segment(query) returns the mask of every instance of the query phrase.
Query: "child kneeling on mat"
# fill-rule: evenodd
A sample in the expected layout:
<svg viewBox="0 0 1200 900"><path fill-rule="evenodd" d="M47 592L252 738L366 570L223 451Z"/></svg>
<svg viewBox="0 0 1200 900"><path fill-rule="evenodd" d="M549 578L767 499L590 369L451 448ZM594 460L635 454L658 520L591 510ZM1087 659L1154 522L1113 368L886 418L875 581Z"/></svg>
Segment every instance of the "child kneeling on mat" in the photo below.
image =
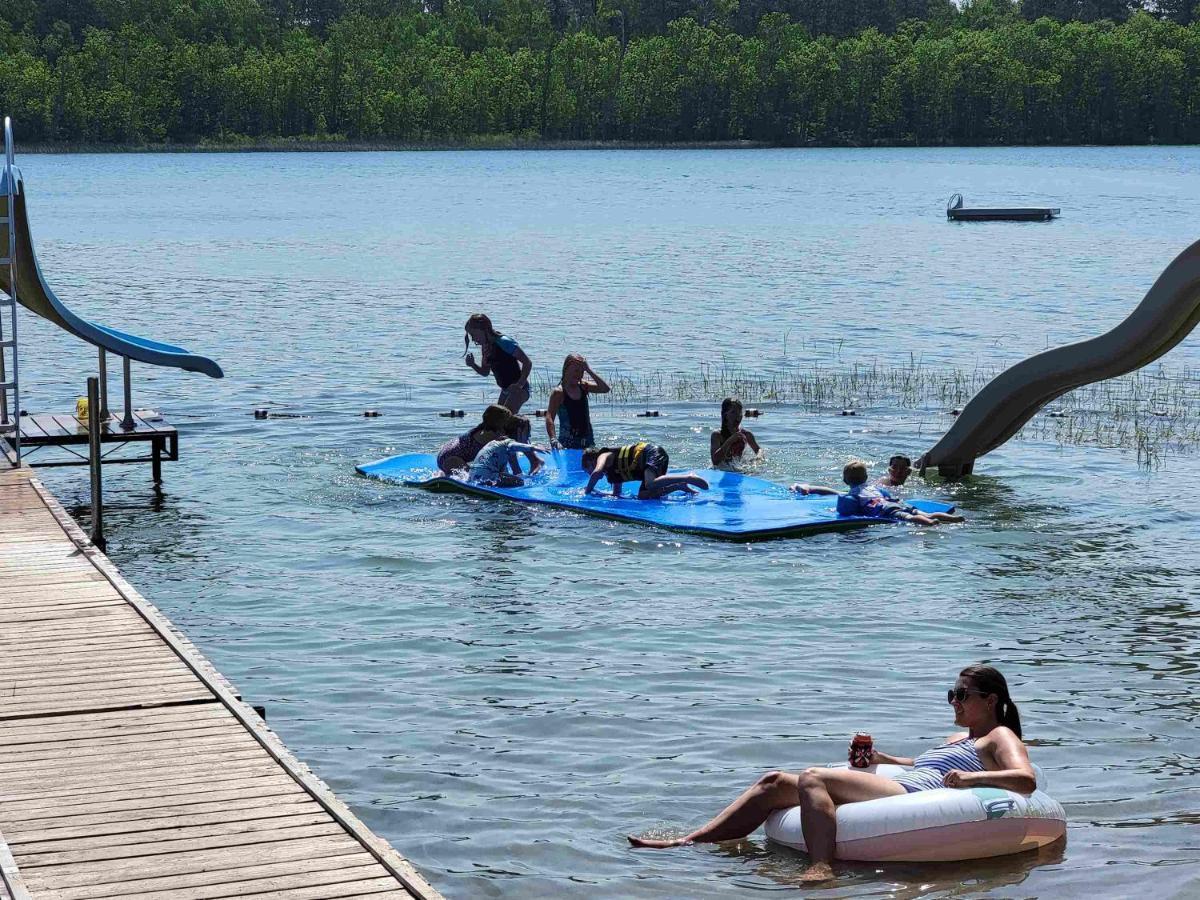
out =
<svg viewBox="0 0 1200 900"><path fill-rule="evenodd" d="M468 483L502 487L518 487L524 484L519 458L523 453L530 461L530 475L535 474L544 464L537 454L546 450L509 438L489 442L479 453L470 467Z"/></svg>
<svg viewBox="0 0 1200 900"><path fill-rule="evenodd" d="M668 476L669 456L661 446L643 442L620 447L588 448L582 453L582 467L591 474L584 493L590 494L601 477L606 477L612 487L612 496L620 497L624 481L639 482L637 499L658 499L674 491L695 493L694 488L708 490L708 482L694 473Z"/></svg>
<svg viewBox="0 0 1200 900"><path fill-rule="evenodd" d="M889 519L920 525L935 525L943 523L959 523L966 520L961 516L940 512L924 512L889 498L877 486L868 486L868 468L866 463L860 460L853 460L844 467L843 480L850 487L847 493L838 495L837 508L839 515ZM805 493L816 493L810 488Z"/></svg>

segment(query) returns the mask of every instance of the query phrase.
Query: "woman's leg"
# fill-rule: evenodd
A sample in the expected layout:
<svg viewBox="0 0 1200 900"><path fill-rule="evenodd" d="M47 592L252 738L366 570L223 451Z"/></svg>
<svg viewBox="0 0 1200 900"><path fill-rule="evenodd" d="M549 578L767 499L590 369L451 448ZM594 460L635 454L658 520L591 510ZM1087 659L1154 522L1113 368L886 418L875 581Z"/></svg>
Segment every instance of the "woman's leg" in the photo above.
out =
<svg viewBox="0 0 1200 900"><path fill-rule="evenodd" d="M767 773L717 816L700 828L682 838L666 840L627 838L634 847L657 848L672 847L694 842L717 842L745 837L759 827L773 811L799 805L803 808L802 827L812 862L804 877L816 880L832 877L830 866L836 843L836 805L904 794L906 789L890 779L869 773L840 769L810 768L798 775L780 772Z"/></svg>
<svg viewBox="0 0 1200 900"><path fill-rule="evenodd" d="M797 805L799 798L797 790L797 775L783 772L768 772L712 820L683 838L672 840L645 840L629 836L628 840L634 847L664 848L695 842L717 842L745 837L759 827L772 811Z"/></svg>
<svg viewBox="0 0 1200 900"><path fill-rule="evenodd" d="M869 773L843 769L809 768L797 776L797 791L802 812L802 830L811 861L809 867L802 876L805 880L818 881L834 877L831 867L836 845L836 809L837 805L905 794L905 789L893 780Z"/></svg>
<svg viewBox="0 0 1200 900"><path fill-rule="evenodd" d="M502 390L499 396L498 405L503 406L514 414L518 414L523 404L528 400L531 395L531 390L527 383L522 390L511 386Z"/></svg>

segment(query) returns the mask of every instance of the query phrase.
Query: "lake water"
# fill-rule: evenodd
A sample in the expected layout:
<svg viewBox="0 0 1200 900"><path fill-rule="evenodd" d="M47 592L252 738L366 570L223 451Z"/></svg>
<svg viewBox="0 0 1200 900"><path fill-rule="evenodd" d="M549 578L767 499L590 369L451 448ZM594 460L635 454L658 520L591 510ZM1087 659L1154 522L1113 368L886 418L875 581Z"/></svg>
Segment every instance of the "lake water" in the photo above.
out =
<svg viewBox="0 0 1200 900"><path fill-rule="evenodd" d="M964 664L987 659L1008 675L1032 752L1071 819L1067 843L1040 854L953 865L852 865L819 896L1195 896L1200 889L1200 754L1194 724L1200 705L1196 457L1174 456L1148 471L1128 452L1017 439L977 464L978 477L960 486L914 483L914 494L955 500L969 524L932 531L898 528L742 545L370 482L353 475L354 463L435 446L464 426L435 414L452 406L476 410L494 391L461 363L461 321L483 309L550 374L568 349L583 351L602 374L739 366L758 371L860 362L966 367L1012 361L1050 345L1093 336L1120 320L1174 255L1199 236L1200 148L1018 149L63 156L21 157L41 266L67 302L97 321L211 354L227 371L223 381L135 365L135 404L159 408L182 430L182 461L166 467L166 496L156 501L141 465L107 471L109 555L255 703L294 750L449 897L729 897L796 888L804 857L755 837L738 845L647 853L627 849L625 832L676 831L702 822L764 771L843 759L848 736L863 728L893 754L916 754L954 729L944 692ZM752 425L767 450L762 477L835 482L846 457L924 451L950 422L944 410L863 409L856 419L774 405ZM25 407L64 412L82 392L95 356L42 321L22 319ZM662 419L639 419L625 406L597 410L598 438L661 440L679 466L703 465L715 405L661 401ZM941 210L952 190L977 203L1061 205L1064 216L1051 224L947 224ZM67 504L86 503L83 470L42 470ZM1166 358L1171 367L1200 366L1195 338ZM261 405L305 418L253 419Z"/></svg>

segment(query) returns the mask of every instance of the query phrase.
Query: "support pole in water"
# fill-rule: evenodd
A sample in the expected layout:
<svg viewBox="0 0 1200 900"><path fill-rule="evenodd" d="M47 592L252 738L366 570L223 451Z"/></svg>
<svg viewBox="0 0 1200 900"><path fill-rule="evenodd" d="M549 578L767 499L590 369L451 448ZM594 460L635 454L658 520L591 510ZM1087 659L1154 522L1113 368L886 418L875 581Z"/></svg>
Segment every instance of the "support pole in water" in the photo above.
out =
<svg viewBox="0 0 1200 900"><path fill-rule="evenodd" d="M102 479L101 443L100 438L101 421L98 377L89 377L87 383L89 455L91 498L91 542L102 551L107 547L103 534Z"/></svg>
<svg viewBox="0 0 1200 900"><path fill-rule="evenodd" d="M101 347L98 352L99 383L100 397L100 413L102 421L107 421L110 416L108 405L107 380L107 370L106 353L105 349Z"/></svg>
<svg viewBox="0 0 1200 900"><path fill-rule="evenodd" d="M135 423L133 415L131 396L131 365L129 357L122 357L123 365L124 415L121 424L121 428L126 431L135 429Z"/></svg>

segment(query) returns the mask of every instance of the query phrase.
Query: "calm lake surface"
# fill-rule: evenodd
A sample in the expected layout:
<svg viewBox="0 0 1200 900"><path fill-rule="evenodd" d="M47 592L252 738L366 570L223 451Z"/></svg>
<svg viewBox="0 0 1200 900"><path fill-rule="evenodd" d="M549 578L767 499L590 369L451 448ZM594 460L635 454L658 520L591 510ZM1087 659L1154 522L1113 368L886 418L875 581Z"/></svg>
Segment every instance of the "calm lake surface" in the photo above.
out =
<svg viewBox="0 0 1200 900"><path fill-rule="evenodd" d="M78 311L108 325L203 351L224 365L224 381L135 365L135 405L156 407L181 428L183 461L166 467L166 496L156 501L144 466L107 470L109 555L254 702L263 702L284 740L449 897L730 897L769 891L832 897L1195 896L1200 890L1200 643L1195 457L1175 456L1146 471L1129 452L1017 440L981 461L967 485L914 484L913 493L958 502L969 524L932 531L898 528L742 545L364 481L352 466L393 453L431 449L464 425L435 415L448 407L479 408L495 391L461 363L461 321L483 309L549 374L577 349L604 375L726 365L764 372L853 362L967 367L1015 361L1046 346L1094 336L1123 318L1175 254L1200 236L1200 148L1084 149L23 156L36 245L48 279ZM954 730L944 693L964 664L990 660L1007 673L1035 760L1071 819L1067 842L1040 854L953 865L850 865L833 888L798 889L804 857L754 837L739 845L634 853L625 832L676 832L705 820L763 771L842 760L850 734L869 729L881 750L914 755ZM752 425L767 450L762 477L836 482L846 457L923 452L950 423L945 410L862 409L855 419L775 405ZM94 369L94 355L41 320L22 318L25 407L65 413ZM659 401L660 420L635 419L633 407L597 408L597 436L609 443L641 436L665 443L678 466L702 466L716 405ZM953 190L977 204L1063 206L1052 224L947 224L942 207ZM87 502L84 470L42 471L67 505ZM1196 337L1166 358L1172 368L1200 367ZM254 420L261 405L305 418Z"/></svg>

